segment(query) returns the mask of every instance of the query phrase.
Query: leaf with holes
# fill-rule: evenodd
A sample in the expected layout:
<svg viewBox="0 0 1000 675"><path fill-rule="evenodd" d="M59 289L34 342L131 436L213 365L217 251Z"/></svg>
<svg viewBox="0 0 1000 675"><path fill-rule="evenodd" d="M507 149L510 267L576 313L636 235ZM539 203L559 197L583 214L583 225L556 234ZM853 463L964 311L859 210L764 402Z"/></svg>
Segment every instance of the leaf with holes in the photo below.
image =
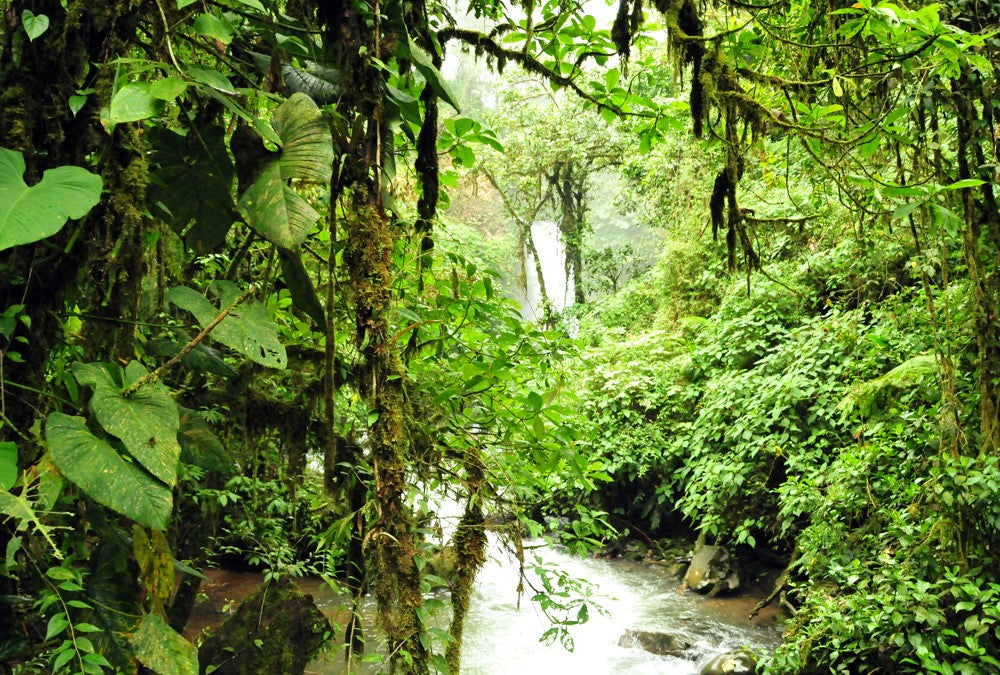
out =
<svg viewBox="0 0 1000 675"><path fill-rule="evenodd" d="M0 250L44 239L58 232L68 219L82 218L99 202L103 183L100 177L80 167L66 166L45 170L41 182L30 187L24 182L23 177L26 167L21 153L0 147Z"/></svg>
<svg viewBox="0 0 1000 675"><path fill-rule="evenodd" d="M231 146L240 171L242 186L249 184L240 196L238 205L248 224L267 240L285 248L292 248L302 243L320 215L287 184L292 180L308 181L326 184L330 180L334 155L329 128L315 102L304 94L296 93L278 107L272 118L271 125L282 143L277 151L270 150L244 126L240 135L235 134Z"/></svg>
<svg viewBox="0 0 1000 675"><path fill-rule="evenodd" d="M283 369L287 361L286 352L277 335L277 328L268 316L265 307L252 300L246 300L227 315L210 334L212 338L264 366ZM202 327L209 325L222 310L229 307L241 294L241 289L232 282L214 282L212 287L220 299L220 306L216 307L204 296L192 289L185 287L174 287L168 291L167 298L181 309L191 312Z"/></svg>
<svg viewBox="0 0 1000 675"><path fill-rule="evenodd" d="M133 463L125 461L109 444L93 435L86 426L85 419L56 412L49 415L46 421L45 434L53 462L65 478L77 485L86 495L107 507L143 525L162 530L166 529L173 507L171 490Z"/></svg>
<svg viewBox="0 0 1000 675"><path fill-rule="evenodd" d="M165 386L159 382L148 383L128 397L122 396L122 388L129 386L147 374L146 368L132 360L125 369L120 388L107 370L92 367L96 364L82 364L74 369L77 380L95 387L90 403L90 409L105 431L121 440L130 454L155 476L172 488L176 482L180 447L177 440L179 417L176 405Z"/></svg>

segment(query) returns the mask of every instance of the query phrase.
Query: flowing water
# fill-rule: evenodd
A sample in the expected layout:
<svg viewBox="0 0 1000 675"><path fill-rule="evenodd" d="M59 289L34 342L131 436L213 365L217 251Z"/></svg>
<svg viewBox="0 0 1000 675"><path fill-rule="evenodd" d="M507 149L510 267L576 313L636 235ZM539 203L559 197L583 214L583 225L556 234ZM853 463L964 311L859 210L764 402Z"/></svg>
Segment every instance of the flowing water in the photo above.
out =
<svg viewBox="0 0 1000 675"><path fill-rule="evenodd" d="M557 225L554 221L545 220L532 223L532 237L541 265L547 296L554 310L561 311L573 303L572 273L567 274L565 247L561 241ZM527 297L522 303L522 314L526 321L540 321L544 315L538 278L534 258L528 250L524 251L526 267Z"/></svg>
<svg viewBox="0 0 1000 675"><path fill-rule="evenodd" d="M517 563L493 546L494 556L480 573L468 615L462 653L463 673L490 675L514 674L518 675L576 673L693 674L716 655L746 646L758 650L772 650L781 639L774 627L774 612L766 610L752 622L746 618L757 599L750 597L705 599L691 592L679 592L678 581L659 566L625 560L583 559L546 547L536 551L545 562L598 586L596 600L608 614L591 609L588 623L570 628L575 647L571 653L558 644L547 646L538 639L550 625L528 593L521 597L518 609ZM214 572L205 584L210 599L198 607L187 632L189 636L222 617L217 611L225 600L240 600L261 580L259 575ZM619 647L619 639L627 628L677 634L694 644L685 658L655 655L638 648ZM317 579L304 579L301 584L334 623L345 624L344 601ZM338 650L310 666L307 672L328 674L347 672ZM363 609L367 625L374 625L374 604L369 600ZM378 665L362 663L351 672L378 672ZM448 616L442 610L436 620L443 628L447 625Z"/></svg>

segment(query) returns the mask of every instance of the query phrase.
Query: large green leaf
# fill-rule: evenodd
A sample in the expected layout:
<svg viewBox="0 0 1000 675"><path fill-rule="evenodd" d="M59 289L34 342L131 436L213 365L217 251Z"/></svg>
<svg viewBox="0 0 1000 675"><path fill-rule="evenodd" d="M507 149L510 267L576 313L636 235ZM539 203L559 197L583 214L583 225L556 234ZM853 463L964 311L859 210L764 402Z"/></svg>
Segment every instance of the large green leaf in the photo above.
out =
<svg viewBox="0 0 1000 675"><path fill-rule="evenodd" d="M224 241L233 223L240 220L232 194L235 171L225 145L225 132L221 127L210 125L194 129L184 136L160 127L150 130L149 136L153 149L152 161L156 168L152 173L152 184L149 194L153 211L183 238L185 244L199 254L208 253Z"/></svg>
<svg viewBox="0 0 1000 675"><path fill-rule="evenodd" d="M243 134L235 136L231 146L240 168L242 193L238 205L248 224L266 239L284 248L293 248L304 241L313 225L321 216L287 184L291 179L326 183L330 180L334 157L331 133L314 101L304 94L296 93L276 109L270 124L281 141L281 148L276 152L268 149L243 126Z"/></svg>
<svg viewBox="0 0 1000 675"><path fill-rule="evenodd" d="M11 442L0 442L0 491L5 491L10 489L16 481L18 476L18 470L17 465L18 455L16 443Z"/></svg>
<svg viewBox="0 0 1000 675"><path fill-rule="evenodd" d="M99 202L103 183L100 177L80 167L66 166L46 170L41 181L30 188L24 181L25 164L21 153L0 147L0 250L40 240L58 232L69 218L77 219L85 215Z"/></svg>
<svg viewBox="0 0 1000 675"><path fill-rule="evenodd" d="M84 419L55 412L46 419L45 435L53 461L61 473L94 500L140 524L162 530L167 528L172 509L172 491L136 465L123 459L108 443L96 437L88 430Z"/></svg>
<svg viewBox="0 0 1000 675"><path fill-rule="evenodd" d="M236 464L226 451L221 441L213 432L203 417L195 411L179 406L180 418L180 428L178 437L182 450L181 461L209 470L231 474Z"/></svg>
<svg viewBox="0 0 1000 675"><path fill-rule="evenodd" d="M97 420L108 433L122 440L128 452L151 473L172 488L175 484L180 448L177 439L179 418L176 405L165 386L158 382L147 383L128 397L122 396L122 390L108 371L91 364L82 364L73 369L78 381L95 387L89 407ZM122 385L126 388L147 374L146 369L136 361L131 361L125 370Z"/></svg>
<svg viewBox="0 0 1000 675"><path fill-rule="evenodd" d="M315 287L304 265L300 253L283 249L279 247L278 252L282 271L282 275L291 295L294 306L307 314L314 321L315 325L321 328L326 324L325 312L317 294Z"/></svg>
<svg viewBox="0 0 1000 675"><path fill-rule="evenodd" d="M152 671L161 675L197 675L199 672L197 648L170 627L160 613L152 613L144 616L130 641L135 650L135 656L141 663Z"/></svg>
<svg viewBox="0 0 1000 675"><path fill-rule="evenodd" d="M266 309L258 303L248 299L229 313L210 334L212 338L264 366L283 369L287 361L286 352L277 335L277 328L269 318ZM218 281L211 285L221 301L217 308L204 296L192 289L185 287L174 287L168 291L167 298L182 309L191 312L202 327L209 325L222 310L231 306L241 294L240 288L231 282Z"/></svg>

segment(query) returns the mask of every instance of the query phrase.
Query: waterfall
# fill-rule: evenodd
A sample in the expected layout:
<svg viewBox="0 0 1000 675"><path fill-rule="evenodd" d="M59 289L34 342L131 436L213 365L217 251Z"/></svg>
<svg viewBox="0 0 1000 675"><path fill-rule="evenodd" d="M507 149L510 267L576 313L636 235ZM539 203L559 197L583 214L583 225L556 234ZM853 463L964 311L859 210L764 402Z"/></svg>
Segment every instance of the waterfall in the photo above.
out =
<svg viewBox="0 0 1000 675"><path fill-rule="evenodd" d="M560 239L557 224L549 219L533 222L531 229L532 240L537 251L547 296L554 310L558 312L573 304L573 286L572 272L567 270L565 248ZM526 289L526 300L522 306L522 314L526 320L540 322L544 317L544 311L535 261L531 251L526 247L524 254Z"/></svg>

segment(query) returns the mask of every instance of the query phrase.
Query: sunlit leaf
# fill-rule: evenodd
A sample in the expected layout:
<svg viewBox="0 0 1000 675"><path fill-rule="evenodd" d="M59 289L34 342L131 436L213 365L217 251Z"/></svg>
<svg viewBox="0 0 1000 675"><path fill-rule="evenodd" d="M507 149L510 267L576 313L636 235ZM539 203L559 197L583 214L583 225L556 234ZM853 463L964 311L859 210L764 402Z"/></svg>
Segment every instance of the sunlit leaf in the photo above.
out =
<svg viewBox="0 0 1000 675"><path fill-rule="evenodd" d="M143 120L158 115L163 110L164 102L152 94L150 84L145 82L128 84L124 86L115 93L110 103L109 120L113 124Z"/></svg>
<svg viewBox="0 0 1000 675"><path fill-rule="evenodd" d="M30 188L24 181L25 164L21 153L0 147L0 250L40 240L58 232L69 218L78 219L87 214L99 201L103 184L101 177L79 167L67 166L46 170L40 182Z"/></svg>
<svg viewBox="0 0 1000 675"><path fill-rule="evenodd" d="M18 475L17 465L18 455L16 443L11 442L0 442L0 490L8 490L13 486L17 479Z"/></svg>
<svg viewBox="0 0 1000 675"><path fill-rule="evenodd" d="M46 32L49 27L50 23L48 16L43 14L36 15L30 10L26 9L22 11L21 18L23 27L30 40L33 41Z"/></svg>
<svg viewBox="0 0 1000 675"><path fill-rule="evenodd" d="M196 18L193 25L195 32L204 36L219 40L225 44L229 44L235 29L229 22L222 18L213 14L207 13L203 13Z"/></svg>

